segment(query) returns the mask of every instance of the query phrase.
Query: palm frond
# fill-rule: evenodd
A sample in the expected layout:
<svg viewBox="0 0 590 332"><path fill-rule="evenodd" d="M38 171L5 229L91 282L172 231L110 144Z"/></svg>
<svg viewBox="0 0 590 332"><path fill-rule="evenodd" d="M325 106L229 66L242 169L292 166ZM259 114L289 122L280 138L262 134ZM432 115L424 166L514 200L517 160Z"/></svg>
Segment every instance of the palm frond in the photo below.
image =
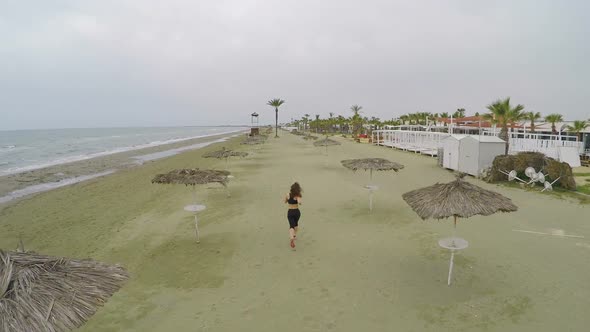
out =
<svg viewBox="0 0 590 332"><path fill-rule="evenodd" d="M272 99L267 102L267 105L274 107L278 107L282 105L285 101L281 99L277 98L273 99Z"/></svg>

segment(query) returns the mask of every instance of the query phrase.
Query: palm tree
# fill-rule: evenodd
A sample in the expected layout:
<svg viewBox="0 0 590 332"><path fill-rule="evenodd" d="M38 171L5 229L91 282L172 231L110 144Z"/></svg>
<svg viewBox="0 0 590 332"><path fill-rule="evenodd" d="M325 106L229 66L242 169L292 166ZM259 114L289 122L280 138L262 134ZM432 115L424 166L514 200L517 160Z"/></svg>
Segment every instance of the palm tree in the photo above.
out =
<svg viewBox="0 0 590 332"><path fill-rule="evenodd" d="M338 115L337 119L336 117L336 122L339 128L339 132L342 134L344 126L345 126L347 120L346 119L346 118L341 115Z"/></svg>
<svg viewBox="0 0 590 332"><path fill-rule="evenodd" d="M491 114L486 114L485 118L490 119L492 123L501 125L500 138L505 140L506 144L505 149L505 154L508 155L509 145L508 128L508 124L513 123L523 118L522 110L524 109L524 105L519 104L513 108L510 104L510 97L505 98L507 99L502 100L498 100L491 104L487 106L487 109L491 111Z"/></svg>
<svg viewBox="0 0 590 332"><path fill-rule="evenodd" d="M330 128L330 132L333 132L334 130L334 112L331 112L327 114L331 116L330 117L328 120L328 125Z"/></svg>
<svg viewBox="0 0 590 332"><path fill-rule="evenodd" d="M370 120L369 121L370 124L376 128L382 125L382 123L380 119L376 117L372 116Z"/></svg>
<svg viewBox="0 0 590 332"><path fill-rule="evenodd" d="M557 135L557 132L555 123L564 121L563 120L563 118L561 114L553 113L555 114L550 114L545 117L545 121L551 123L552 127L551 127L553 136L554 135Z"/></svg>
<svg viewBox="0 0 590 332"><path fill-rule="evenodd" d="M320 125L320 121L319 119L320 115L316 114L315 116L316 118L315 123L316 133L317 135L318 131Z"/></svg>
<svg viewBox="0 0 590 332"><path fill-rule="evenodd" d="M409 117L408 115L403 115L398 118L402 121L402 125L405 125L406 121L410 118Z"/></svg>
<svg viewBox="0 0 590 332"><path fill-rule="evenodd" d="M542 117L540 113L541 112L528 112L524 114L524 117L525 119L530 121L530 128L532 133L535 133L535 121L541 119Z"/></svg>
<svg viewBox="0 0 590 332"><path fill-rule="evenodd" d="M567 127L567 131L575 133L579 140L582 141L583 139L581 133L588 125L589 124L585 121L581 120L577 120L573 122L573 125L568 125Z"/></svg>
<svg viewBox="0 0 590 332"><path fill-rule="evenodd" d="M304 128L303 132L305 133L305 129L306 130L310 115L308 114L304 114L304 118L303 116L302 120L304 124Z"/></svg>
<svg viewBox="0 0 590 332"><path fill-rule="evenodd" d="M353 113L353 115L351 119L351 121L353 125L353 134L357 135L356 134L357 130L359 130L362 125L362 118L359 113L361 112L362 106L357 105L353 105L350 109Z"/></svg>
<svg viewBox="0 0 590 332"><path fill-rule="evenodd" d="M459 108L453 115L453 117L457 118L461 118L465 117L465 112L466 112L464 108Z"/></svg>
<svg viewBox="0 0 590 332"><path fill-rule="evenodd" d="M285 101L278 98L274 99L273 99L267 102L267 105L274 107L275 107L275 138L278 138L278 107L280 107Z"/></svg>

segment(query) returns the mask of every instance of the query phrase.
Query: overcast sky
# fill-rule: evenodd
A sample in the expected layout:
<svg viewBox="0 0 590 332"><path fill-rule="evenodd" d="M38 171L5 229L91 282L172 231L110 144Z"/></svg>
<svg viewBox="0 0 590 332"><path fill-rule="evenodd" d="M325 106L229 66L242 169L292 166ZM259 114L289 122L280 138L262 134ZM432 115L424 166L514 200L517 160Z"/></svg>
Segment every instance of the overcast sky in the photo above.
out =
<svg viewBox="0 0 590 332"><path fill-rule="evenodd" d="M261 123L274 123L274 110L265 104L267 100L277 97L287 101L280 109L280 120L299 118L306 113L327 117L329 112L349 116L351 104L363 105L365 115L388 119L410 112L451 112L462 107L470 114L483 111L486 105L498 98L511 96L514 103L525 104L526 110L544 113L559 112L568 120L590 118L590 39L589 1L514 0L476 1L409 0L405 1L285 0L268 1L238 0L161 1L135 0L54 1L0 0L0 129L129 126L203 125L250 123L249 113L256 111L261 114Z"/></svg>

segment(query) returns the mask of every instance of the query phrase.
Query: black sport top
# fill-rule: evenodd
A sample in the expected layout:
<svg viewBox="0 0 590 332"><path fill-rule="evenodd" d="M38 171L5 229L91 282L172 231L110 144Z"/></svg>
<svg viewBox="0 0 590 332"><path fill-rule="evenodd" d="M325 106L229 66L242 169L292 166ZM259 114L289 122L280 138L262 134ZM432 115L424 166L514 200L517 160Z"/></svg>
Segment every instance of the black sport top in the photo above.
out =
<svg viewBox="0 0 590 332"><path fill-rule="evenodd" d="M287 201L288 204L298 204L298 200L297 202L296 198L293 198L289 197Z"/></svg>

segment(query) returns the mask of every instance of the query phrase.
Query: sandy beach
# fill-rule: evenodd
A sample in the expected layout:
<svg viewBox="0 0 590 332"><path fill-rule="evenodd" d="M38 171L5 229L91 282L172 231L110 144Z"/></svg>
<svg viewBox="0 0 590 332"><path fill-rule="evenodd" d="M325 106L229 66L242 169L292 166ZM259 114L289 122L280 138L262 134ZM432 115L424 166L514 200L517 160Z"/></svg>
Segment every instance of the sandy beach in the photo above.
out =
<svg viewBox="0 0 590 332"><path fill-rule="evenodd" d="M124 266L132 277L80 331L459 331L585 331L589 326L590 277L590 206L576 200L489 184L470 177L468 181L510 197L519 208L517 212L474 217L458 221L458 235L469 241L469 247L456 256L452 286L446 284L450 253L438 246L437 240L452 234L452 220L422 221L400 197L407 191L454 179L454 174L436 166L437 159L334 137L343 144L324 149L284 131L279 139L271 138L262 146L240 146L241 137L119 171L111 175L42 193L27 199L0 205L0 248L15 249L20 237L28 250L52 255L95 259ZM197 200L208 208L200 214L201 244L195 243L193 216L182 208L192 202L190 187L150 184L152 176L178 168L225 168L225 161L200 157L223 146L250 153L246 158L231 159L228 166L234 177L229 184L230 198L221 185L197 186ZM374 210L369 213L366 186L369 180L368 171L353 172L341 166L340 159L382 157L406 165L400 172L378 172L372 176L379 189L374 196ZM282 199L293 181L299 181L305 192L296 250L290 249L285 206Z"/></svg>

